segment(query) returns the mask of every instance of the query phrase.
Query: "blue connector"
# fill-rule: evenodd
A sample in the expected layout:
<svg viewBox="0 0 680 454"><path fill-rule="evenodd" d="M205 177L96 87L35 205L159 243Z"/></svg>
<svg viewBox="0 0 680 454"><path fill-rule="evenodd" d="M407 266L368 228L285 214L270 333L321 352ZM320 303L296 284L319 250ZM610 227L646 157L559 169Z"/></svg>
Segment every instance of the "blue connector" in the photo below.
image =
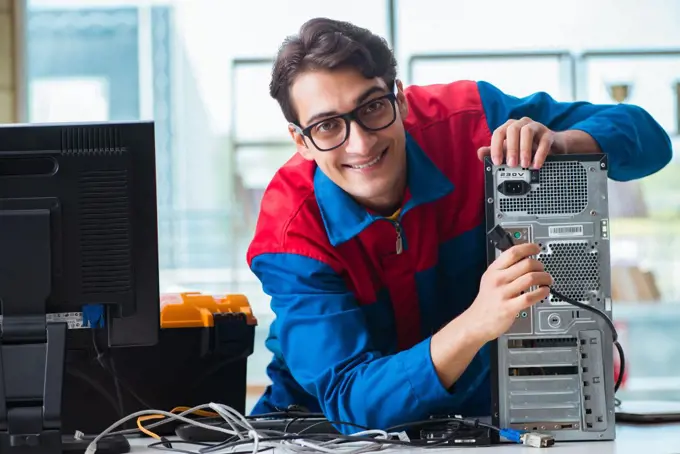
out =
<svg viewBox="0 0 680 454"><path fill-rule="evenodd" d="M99 304L93 304L91 305L86 305L82 307L83 326L91 328L104 328L104 309L103 305Z"/></svg>
<svg viewBox="0 0 680 454"><path fill-rule="evenodd" d="M500 435L505 438L512 442L518 443L518 444L522 443L522 441L521 437L523 432L521 432L517 430L507 428L505 429L501 429L500 431Z"/></svg>

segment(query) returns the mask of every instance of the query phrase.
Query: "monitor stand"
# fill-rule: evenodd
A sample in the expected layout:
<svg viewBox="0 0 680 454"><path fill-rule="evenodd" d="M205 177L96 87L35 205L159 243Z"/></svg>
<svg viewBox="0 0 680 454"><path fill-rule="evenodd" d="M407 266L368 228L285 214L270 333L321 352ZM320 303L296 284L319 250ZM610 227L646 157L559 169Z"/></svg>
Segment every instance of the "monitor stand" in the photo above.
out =
<svg viewBox="0 0 680 454"><path fill-rule="evenodd" d="M0 340L0 454L54 454L84 452L89 442L61 435L61 413L67 326L65 322L46 323L47 301L51 294L51 230L49 209L4 209L0 199L0 306L2 313ZM109 454L126 453L131 449L126 439L123 447L120 438L99 442L97 452L103 454L106 447Z"/></svg>

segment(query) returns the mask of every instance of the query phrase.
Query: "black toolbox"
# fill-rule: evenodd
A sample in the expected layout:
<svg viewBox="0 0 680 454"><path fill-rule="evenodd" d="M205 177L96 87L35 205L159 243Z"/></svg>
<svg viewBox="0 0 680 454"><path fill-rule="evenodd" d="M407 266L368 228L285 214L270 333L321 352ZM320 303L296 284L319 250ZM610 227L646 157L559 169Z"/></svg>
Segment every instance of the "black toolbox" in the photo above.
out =
<svg viewBox="0 0 680 454"><path fill-rule="evenodd" d="M105 331L94 329L69 330L62 410L62 433L69 434L80 431L86 434L98 434L120 419L134 412L151 408L170 411L178 407L188 407L215 402L227 405L241 413L245 413L247 360L253 351L256 321L246 296L240 295L213 296L197 293L162 295L159 340L156 346L106 349ZM179 423L172 423L153 430L160 435L172 434ZM119 429L137 427L135 417ZM145 422L145 427L156 421Z"/></svg>

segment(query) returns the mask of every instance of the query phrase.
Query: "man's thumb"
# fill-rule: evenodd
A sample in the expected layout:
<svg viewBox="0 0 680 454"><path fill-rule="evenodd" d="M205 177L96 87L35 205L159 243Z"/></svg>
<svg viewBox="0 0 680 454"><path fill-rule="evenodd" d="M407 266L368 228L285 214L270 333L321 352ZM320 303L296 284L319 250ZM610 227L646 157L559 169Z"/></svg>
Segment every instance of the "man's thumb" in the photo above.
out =
<svg viewBox="0 0 680 454"><path fill-rule="evenodd" d="M490 155L491 149L490 147L486 146L478 149L477 153L480 160L483 160L485 156L486 156Z"/></svg>

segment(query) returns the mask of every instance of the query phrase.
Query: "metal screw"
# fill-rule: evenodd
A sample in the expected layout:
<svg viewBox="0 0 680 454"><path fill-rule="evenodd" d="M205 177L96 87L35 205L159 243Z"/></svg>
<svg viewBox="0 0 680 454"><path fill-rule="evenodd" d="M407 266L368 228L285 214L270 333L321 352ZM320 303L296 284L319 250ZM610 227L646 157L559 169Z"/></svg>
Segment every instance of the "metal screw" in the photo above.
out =
<svg viewBox="0 0 680 454"><path fill-rule="evenodd" d="M593 171L594 173L595 169L594 167L590 167L589 169L592 173Z"/></svg>
<svg viewBox="0 0 680 454"><path fill-rule="evenodd" d="M489 203L493 203L493 198L488 198L487 201Z"/></svg>
<svg viewBox="0 0 680 454"><path fill-rule="evenodd" d="M601 168L604 168L605 166L604 162L603 164L602 162L600 165Z"/></svg>
<svg viewBox="0 0 680 454"><path fill-rule="evenodd" d="M488 171L491 171L491 167L486 167L487 172Z"/></svg>
<svg viewBox="0 0 680 454"><path fill-rule="evenodd" d="M498 215L497 213L497 218L499 218L499 219L503 217L503 216L500 212Z"/></svg>
<svg viewBox="0 0 680 454"><path fill-rule="evenodd" d="M591 210L590 213L593 217L594 216L598 213L594 210Z"/></svg>

